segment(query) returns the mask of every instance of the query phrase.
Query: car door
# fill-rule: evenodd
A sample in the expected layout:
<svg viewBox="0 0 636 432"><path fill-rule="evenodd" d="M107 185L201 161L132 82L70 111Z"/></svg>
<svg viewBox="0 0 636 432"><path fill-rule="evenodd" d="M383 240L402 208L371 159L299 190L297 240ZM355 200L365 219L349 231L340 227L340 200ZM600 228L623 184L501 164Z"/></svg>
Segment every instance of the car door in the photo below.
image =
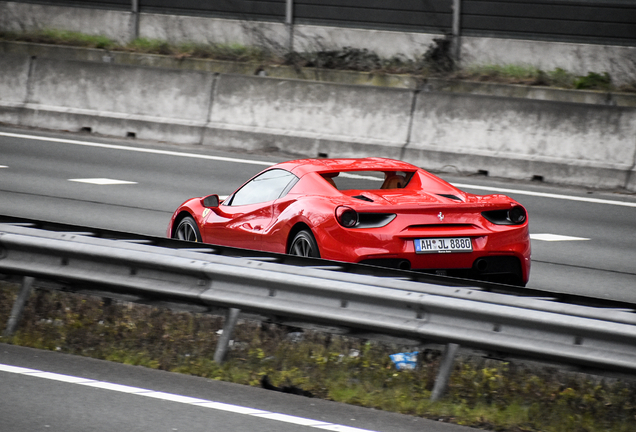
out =
<svg viewBox="0 0 636 432"><path fill-rule="evenodd" d="M297 181L297 177L287 171L280 169L273 169L264 172L253 178L207 215L202 228L204 240L210 243L257 250L263 250L263 239L272 221L272 203L281 196Z"/></svg>

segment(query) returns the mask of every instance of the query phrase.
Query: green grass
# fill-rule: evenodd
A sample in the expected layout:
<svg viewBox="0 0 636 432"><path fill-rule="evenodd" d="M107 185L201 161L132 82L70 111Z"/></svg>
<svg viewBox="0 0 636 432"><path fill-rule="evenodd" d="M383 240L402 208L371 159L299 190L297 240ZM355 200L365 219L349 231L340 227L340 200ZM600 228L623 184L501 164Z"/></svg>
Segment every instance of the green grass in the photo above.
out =
<svg viewBox="0 0 636 432"><path fill-rule="evenodd" d="M427 350L419 355L419 367L412 371L397 371L388 356L411 348L314 332L304 332L299 340L289 337L289 328L241 320L233 336L234 341L225 363L219 365L212 360L223 318L218 317L169 311L145 306L104 301L100 299L59 292L35 291L28 303L18 332L11 338L0 338L1 342L33 347L255 386L267 375L275 385L294 385L325 399L498 431L594 432L599 431L624 432L636 430L636 383L562 372L551 368L537 368L476 358L457 360L447 395L439 402L431 403L430 398L440 360L439 352ZM6 323L18 287L0 284L0 323Z"/></svg>
<svg viewBox="0 0 636 432"><path fill-rule="evenodd" d="M177 53L176 49L166 41L155 40L153 39L138 38L123 46L124 47L117 46L116 50L126 49L124 50L140 53L149 53L167 55L176 55Z"/></svg>
<svg viewBox="0 0 636 432"><path fill-rule="evenodd" d="M281 61L268 51L252 47L247 47L236 44L205 44L190 42L178 44L171 44L160 40L139 38L123 46L116 46L112 50L123 50L132 52L170 55L179 58L193 58L210 59L243 62L258 62L267 61L275 63Z"/></svg>
<svg viewBox="0 0 636 432"><path fill-rule="evenodd" d="M188 57L246 62L268 61L274 63L279 63L283 60L275 56L268 50L255 47L248 47L236 44L207 44L188 42L177 44L172 44L162 40L139 38L125 44L121 44L104 36L83 34L83 33L50 29L45 29L25 32L0 31L0 40L75 46L82 47L104 49L114 51L125 51L139 53L168 55L183 59Z"/></svg>
<svg viewBox="0 0 636 432"><path fill-rule="evenodd" d="M459 78L480 81L498 82L515 84L532 85L539 85L566 88L574 88L574 83L576 76L562 69L555 69L554 71L546 72L531 66L525 65L483 65L470 67L458 72L455 77Z"/></svg>
<svg viewBox="0 0 636 432"><path fill-rule="evenodd" d="M106 49L112 49L118 46L115 42L105 36L95 35L89 35L77 32L52 29L43 29L43 30L23 32L0 31L0 40L17 41L50 44L65 45L91 48Z"/></svg>

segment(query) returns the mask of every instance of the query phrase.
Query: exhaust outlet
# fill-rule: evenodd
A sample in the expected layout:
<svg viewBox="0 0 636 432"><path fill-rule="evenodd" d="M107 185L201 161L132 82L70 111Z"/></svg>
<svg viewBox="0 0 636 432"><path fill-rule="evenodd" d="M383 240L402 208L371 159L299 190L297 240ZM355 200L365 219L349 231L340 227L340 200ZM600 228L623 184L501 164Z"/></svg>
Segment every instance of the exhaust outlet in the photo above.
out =
<svg viewBox="0 0 636 432"><path fill-rule="evenodd" d="M481 272L485 272L486 271L488 267L488 263L485 259L481 258L475 261L474 266L477 270Z"/></svg>
<svg viewBox="0 0 636 432"><path fill-rule="evenodd" d="M407 260L403 260L399 262L398 267L401 270L409 270L411 269L411 265L409 261Z"/></svg>

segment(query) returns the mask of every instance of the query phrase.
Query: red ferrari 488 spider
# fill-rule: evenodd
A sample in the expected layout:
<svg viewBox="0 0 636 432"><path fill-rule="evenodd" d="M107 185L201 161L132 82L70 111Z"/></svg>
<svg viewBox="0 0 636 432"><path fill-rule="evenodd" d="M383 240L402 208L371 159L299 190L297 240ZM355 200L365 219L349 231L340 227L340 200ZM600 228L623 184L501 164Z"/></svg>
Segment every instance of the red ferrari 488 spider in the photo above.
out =
<svg viewBox="0 0 636 432"><path fill-rule="evenodd" d="M174 212L167 232L169 237L212 244L367 264L522 285L528 282L530 267L530 244L526 209L517 202L504 195L475 195L464 192L425 170L404 162L382 158L359 159L310 159L285 162L269 167L248 181L222 201L215 195L189 199Z"/></svg>

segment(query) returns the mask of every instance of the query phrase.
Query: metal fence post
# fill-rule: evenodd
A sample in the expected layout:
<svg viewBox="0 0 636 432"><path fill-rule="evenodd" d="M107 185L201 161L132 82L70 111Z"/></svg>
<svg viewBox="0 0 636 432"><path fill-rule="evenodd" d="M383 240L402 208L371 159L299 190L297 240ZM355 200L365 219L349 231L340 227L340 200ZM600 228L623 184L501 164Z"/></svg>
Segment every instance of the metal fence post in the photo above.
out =
<svg viewBox="0 0 636 432"><path fill-rule="evenodd" d="M131 41L137 39L139 36L139 0L132 0L131 19L131 32L130 37Z"/></svg>
<svg viewBox="0 0 636 432"><path fill-rule="evenodd" d="M240 309L234 308L229 308L228 311L223 329L221 336L218 341L214 356L214 361L219 364L223 362L227 353L228 348L230 340L236 325L240 311Z"/></svg>
<svg viewBox="0 0 636 432"><path fill-rule="evenodd" d="M2 336L8 337L12 336L16 330L23 312L25 304L29 297L32 290L34 279L34 277L24 276L21 289L15 301L5 330Z"/></svg>
<svg viewBox="0 0 636 432"><path fill-rule="evenodd" d="M286 0L286 13L285 22L288 32L288 53L293 53L294 48L293 47L293 0Z"/></svg>
<svg viewBox="0 0 636 432"><path fill-rule="evenodd" d="M453 11L452 26L452 54L453 60L457 66L460 62L461 29L461 0L453 0L453 4L452 7Z"/></svg>
<svg viewBox="0 0 636 432"><path fill-rule="evenodd" d="M438 374L431 397L431 400L434 402L438 400L442 397L446 390L451 373L453 369L454 359L460 345L452 343L447 344L442 357Z"/></svg>

